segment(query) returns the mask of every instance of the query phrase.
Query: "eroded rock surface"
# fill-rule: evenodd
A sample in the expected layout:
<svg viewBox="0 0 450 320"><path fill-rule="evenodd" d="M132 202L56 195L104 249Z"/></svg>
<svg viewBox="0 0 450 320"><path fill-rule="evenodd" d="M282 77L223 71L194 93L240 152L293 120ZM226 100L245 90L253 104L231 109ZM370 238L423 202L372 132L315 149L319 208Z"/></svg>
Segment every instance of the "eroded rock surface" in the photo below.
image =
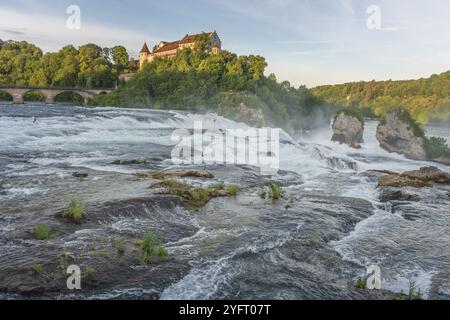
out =
<svg viewBox="0 0 450 320"><path fill-rule="evenodd" d="M404 119L408 118L405 116L406 110L402 109L393 109L386 115L386 119L382 121L378 127L376 136L382 148L388 151L405 155L408 158L418 160L427 160L427 156L424 144L424 138L417 134L414 130L413 125Z"/></svg>
<svg viewBox="0 0 450 320"><path fill-rule="evenodd" d="M362 121L355 117L342 112L335 119L332 127L333 131L333 135L332 140L338 142L342 144L347 144L354 148L361 148L361 144L363 140L364 125Z"/></svg>

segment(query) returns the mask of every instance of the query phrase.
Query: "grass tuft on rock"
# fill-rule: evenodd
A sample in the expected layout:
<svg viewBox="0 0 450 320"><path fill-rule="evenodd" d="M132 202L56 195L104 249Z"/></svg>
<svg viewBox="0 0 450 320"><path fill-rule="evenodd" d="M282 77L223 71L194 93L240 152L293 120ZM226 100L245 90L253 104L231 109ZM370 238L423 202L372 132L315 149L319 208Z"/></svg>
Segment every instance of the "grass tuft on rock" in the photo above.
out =
<svg viewBox="0 0 450 320"><path fill-rule="evenodd" d="M358 278L356 282L355 283L355 287L362 290L367 289L367 280L363 278Z"/></svg>
<svg viewBox="0 0 450 320"><path fill-rule="evenodd" d="M236 186L230 186L226 189L228 193L231 196L236 196L238 194L239 190L240 189Z"/></svg>
<svg viewBox="0 0 450 320"><path fill-rule="evenodd" d="M36 275L37 273L39 276L42 272L43 267L41 263L40 263L37 262L32 265L32 269Z"/></svg>
<svg viewBox="0 0 450 320"><path fill-rule="evenodd" d="M269 189L268 196L273 200L280 200L282 196L283 192L283 188L281 184L279 183L274 182L270 182L269 185Z"/></svg>
<svg viewBox="0 0 450 320"><path fill-rule="evenodd" d="M30 232L35 239L38 240L42 241L49 240L52 238L52 229L48 226L40 224L40 225L35 226Z"/></svg>
<svg viewBox="0 0 450 320"><path fill-rule="evenodd" d="M78 223L83 221L84 220L86 216L84 204L79 200L77 199L73 199L69 204L68 208L63 211L62 216L65 218L69 218Z"/></svg>
<svg viewBox="0 0 450 320"><path fill-rule="evenodd" d="M141 264L148 264L160 261L162 259L168 256L168 253L161 239L160 239L153 233L150 232L145 234L141 242L142 242L140 252L140 260Z"/></svg>

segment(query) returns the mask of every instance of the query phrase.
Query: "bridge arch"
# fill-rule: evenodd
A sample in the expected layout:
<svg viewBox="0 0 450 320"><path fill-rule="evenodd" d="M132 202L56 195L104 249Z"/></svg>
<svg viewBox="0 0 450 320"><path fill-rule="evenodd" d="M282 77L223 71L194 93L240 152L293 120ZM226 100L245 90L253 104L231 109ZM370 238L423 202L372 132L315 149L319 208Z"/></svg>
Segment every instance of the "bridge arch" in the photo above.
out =
<svg viewBox="0 0 450 320"><path fill-rule="evenodd" d="M7 91L3 90L0 89L0 102L13 102L14 99L12 95Z"/></svg>
<svg viewBox="0 0 450 320"><path fill-rule="evenodd" d="M65 103L82 104L86 102L85 97L77 91L71 90L65 90L67 91L62 91L54 95L54 102L57 103Z"/></svg>
<svg viewBox="0 0 450 320"><path fill-rule="evenodd" d="M31 89L29 90L24 92L22 96L23 101L26 102L40 102L44 103L47 101L47 97L45 93L38 89Z"/></svg>

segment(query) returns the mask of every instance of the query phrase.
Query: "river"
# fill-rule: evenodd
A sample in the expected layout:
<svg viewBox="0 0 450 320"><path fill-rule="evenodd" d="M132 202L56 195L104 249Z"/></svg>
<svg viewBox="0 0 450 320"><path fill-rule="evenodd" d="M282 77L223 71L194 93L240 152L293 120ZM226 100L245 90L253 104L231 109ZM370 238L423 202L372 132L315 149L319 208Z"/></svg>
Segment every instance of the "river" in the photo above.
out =
<svg viewBox="0 0 450 320"><path fill-rule="evenodd" d="M295 139L284 135L280 148L280 172L273 179L283 183L290 206L261 199L257 193L268 178L259 176L258 170L248 166L208 166L216 176L215 180L240 185L241 191L236 198L216 198L199 210L192 210L175 197L159 195L148 189L149 182L135 177L133 173L171 168L172 131L179 128L192 129L194 120L202 120L205 125L222 129L247 127L214 115L195 115L187 112L63 106L26 105L22 106L0 105L0 290L0 298L22 298L177 299L347 299L392 298L394 293L407 290L413 280L425 298L450 299L450 202L445 189L427 188L420 191L421 200L391 204L378 202L377 178L369 171L374 169L400 171L412 170L432 164L449 173L450 168L439 164L409 160L381 149L375 139L376 121L367 120L362 149L356 150L330 142L331 128L313 131ZM133 258L137 254L133 242L146 231L153 231L162 236L173 259L158 266L140 266ZM71 261L88 269L93 280L86 289L73 293L63 289L65 276L54 278L55 261L62 248L68 250ZM54 216L75 197L84 201L91 219L83 226L68 225ZM382 291L378 293L355 289L352 283L374 264L380 266L382 273ZM27 231L39 223L51 225L56 235L47 242L34 240ZM126 256L117 261L112 243L118 235L126 241ZM435 126L426 128L429 134L450 138L450 126ZM34 276L31 266L36 262L42 263L45 276ZM141 159L147 162L139 164L117 164L117 160ZM88 173L88 178L81 179L71 176L76 170ZM211 183L198 179L190 179L197 184Z"/></svg>

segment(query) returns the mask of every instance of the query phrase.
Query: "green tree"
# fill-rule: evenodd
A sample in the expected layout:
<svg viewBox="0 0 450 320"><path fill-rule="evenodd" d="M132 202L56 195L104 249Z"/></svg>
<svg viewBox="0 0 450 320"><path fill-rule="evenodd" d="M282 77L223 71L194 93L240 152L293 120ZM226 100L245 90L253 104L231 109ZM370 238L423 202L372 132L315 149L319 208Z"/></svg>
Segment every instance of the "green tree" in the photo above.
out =
<svg viewBox="0 0 450 320"><path fill-rule="evenodd" d="M127 65L129 60L129 56L125 47L119 45L112 48L112 56L114 64L121 67L122 69Z"/></svg>

